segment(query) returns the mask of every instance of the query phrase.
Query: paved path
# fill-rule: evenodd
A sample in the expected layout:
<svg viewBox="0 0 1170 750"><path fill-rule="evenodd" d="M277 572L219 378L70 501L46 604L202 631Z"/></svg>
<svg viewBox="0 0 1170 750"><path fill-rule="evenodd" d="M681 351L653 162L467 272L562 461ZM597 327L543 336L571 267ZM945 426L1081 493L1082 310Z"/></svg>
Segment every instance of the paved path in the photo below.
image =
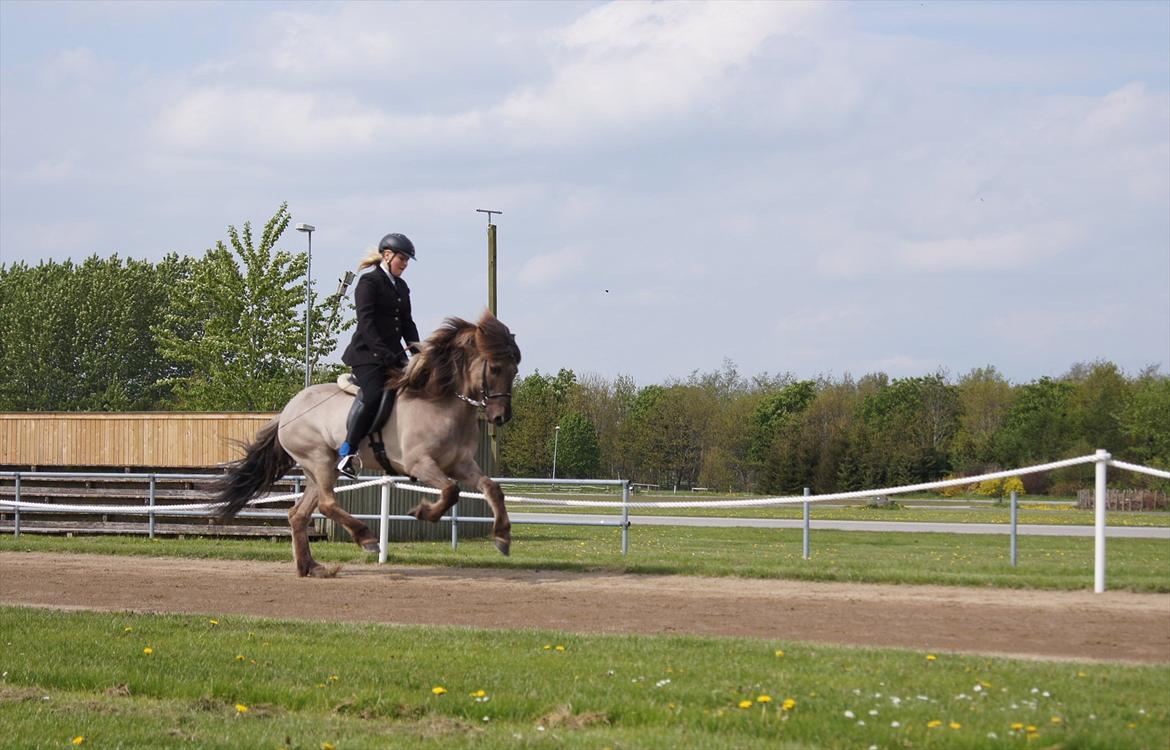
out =
<svg viewBox="0 0 1170 750"><path fill-rule="evenodd" d="M812 519L809 526L815 530L824 529L858 531L926 532L941 533L1009 535L1009 524L823 520ZM650 525L800 529L804 523L799 519L733 518L682 516L662 516L630 515L631 526ZM621 519L615 515L539 513L509 511L513 522L534 523L565 523L607 525L618 525ZM1018 535L1093 537L1095 530L1093 526L1018 524ZM1113 526L1106 528L1106 536L1112 538L1146 538L1170 540L1170 527L1127 527Z"/></svg>

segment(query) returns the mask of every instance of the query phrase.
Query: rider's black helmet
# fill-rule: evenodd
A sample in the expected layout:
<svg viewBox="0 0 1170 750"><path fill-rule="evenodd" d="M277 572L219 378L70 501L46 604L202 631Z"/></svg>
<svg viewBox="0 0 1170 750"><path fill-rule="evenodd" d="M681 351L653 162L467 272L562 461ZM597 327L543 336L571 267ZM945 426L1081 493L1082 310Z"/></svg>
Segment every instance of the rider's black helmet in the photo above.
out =
<svg viewBox="0 0 1170 750"><path fill-rule="evenodd" d="M391 233L384 236L379 243L379 251L391 250L396 253L400 253L415 261L416 258L415 249L411 240L404 235L399 233Z"/></svg>

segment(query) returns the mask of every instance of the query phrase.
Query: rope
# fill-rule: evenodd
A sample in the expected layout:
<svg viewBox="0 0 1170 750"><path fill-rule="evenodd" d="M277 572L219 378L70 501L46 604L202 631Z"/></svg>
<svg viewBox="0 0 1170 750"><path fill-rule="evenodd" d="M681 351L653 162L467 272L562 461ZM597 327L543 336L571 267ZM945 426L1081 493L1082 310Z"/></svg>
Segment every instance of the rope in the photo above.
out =
<svg viewBox="0 0 1170 750"><path fill-rule="evenodd" d="M982 475L886 488L805 496L784 496L730 500L694 501L637 501L633 502L542 498L509 495L507 501L514 503L564 507L625 508L661 509L769 507L867 498L879 495L902 494L971 484L987 480L1006 478L1096 462L1100 458L1094 454L1017 469L987 473ZM0 507L6 508L63 512L79 511L92 513L135 514L164 513L168 511L211 511L220 508L221 504L209 503L203 504L139 506L111 505L99 506L31 503L0 499ZM391 477L380 477L335 488L334 493L342 493L373 486L386 484L402 490L435 495L441 494L441 490L400 481ZM1107 465L1170 480L1170 472L1107 458ZM269 495L249 501L248 506L292 501L302 497L304 493L288 493L281 495ZM464 492L461 497L486 499L482 493Z"/></svg>

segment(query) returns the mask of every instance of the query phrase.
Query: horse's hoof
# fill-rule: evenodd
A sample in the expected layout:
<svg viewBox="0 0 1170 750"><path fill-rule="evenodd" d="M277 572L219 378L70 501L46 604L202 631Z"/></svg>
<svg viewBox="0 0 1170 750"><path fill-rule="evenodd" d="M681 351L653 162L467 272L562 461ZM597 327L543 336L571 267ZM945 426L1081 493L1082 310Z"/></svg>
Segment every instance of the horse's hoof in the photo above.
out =
<svg viewBox="0 0 1170 750"><path fill-rule="evenodd" d="M496 547L503 556L510 556L510 541L497 538L493 540Z"/></svg>
<svg viewBox="0 0 1170 750"><path fill-rule="evenodd" d="M317 565L309 571L309 576L316 578L335 578L342 567L339 565L327 566L321 565Z"/></svg>
<svg viewBox="0 0 1170 750"><path fill-rule="evenodd" d="M376 553L380 552L380 544L376 542L366 542L361 545L362 549L369 553Z"/></svg>
<svg viewBox="0 0 1170 750"><path fill-rule="evenodd" d="M406 515L412 516L419 520L425 520L423 516L423 505L420 503L406 513Z"/></svg>

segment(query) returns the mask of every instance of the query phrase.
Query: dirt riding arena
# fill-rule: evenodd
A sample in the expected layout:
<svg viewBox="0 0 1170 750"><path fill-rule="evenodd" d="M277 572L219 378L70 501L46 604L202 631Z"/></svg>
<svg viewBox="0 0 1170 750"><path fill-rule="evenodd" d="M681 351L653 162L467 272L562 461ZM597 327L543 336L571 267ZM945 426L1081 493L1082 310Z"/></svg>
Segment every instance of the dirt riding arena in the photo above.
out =
<svg viewBox="0 0 1170 750"><path fill-rule="evenodd" d="M1015 657L1170 663L1170 595L844 584L535 571L347 565L335 579L299 579L290 563L50 554L0 552L0 604L76 609L251 615L276 618L446 625L486 628L543 628L582 633L690 634L1010 655Z"/></svg>

